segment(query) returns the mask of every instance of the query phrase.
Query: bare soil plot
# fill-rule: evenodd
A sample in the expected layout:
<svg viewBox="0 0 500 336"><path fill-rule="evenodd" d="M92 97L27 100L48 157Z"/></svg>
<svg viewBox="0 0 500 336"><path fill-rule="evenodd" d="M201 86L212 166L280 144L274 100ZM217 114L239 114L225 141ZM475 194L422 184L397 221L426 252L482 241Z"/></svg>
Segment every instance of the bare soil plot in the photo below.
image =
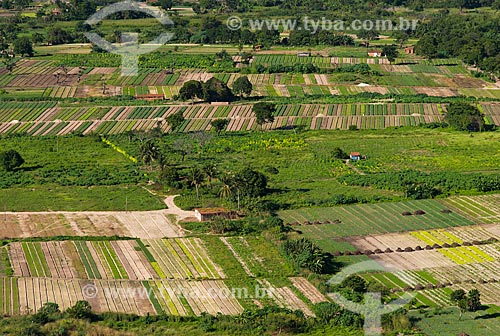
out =
<svg viewBox="0 0 500 336"><path fill-rule="evenodd" d="M128 240L126 241L115 241L111 243L127 272L130 279L134 280L137 279L154 279L159 278L151 265L148 261L143 253L138 250L138 243L134 240Z"/></svg>
<svg viewBox="0 0 500 336"><path fill-rule="evenodd" d="M96 312L120 312L140 315L153 314L156 312L150 300L147 292L140 281L110 280L96 280L87 283L93 285L96 289L97 296L93 298L91 304Z"/></svg>
<svg viewBox="0 0 500 336"><path fill-rule="evenodd" d="M237 292L233 296L233 291L227 287L223 281L219 280L187 281L185 280L159 280L154 282L150 281L147 283L151 288L155 298L158 301L160 310L168 314L179 315L200 315L204 312L214 315L221 313L227 315L235 315L241 313L243 309L237 298Z"/></svg>
<svg viewBox="0 0 500 336"><path fill-rule="evenodd" d="M380 254L370 255L370 258L376 261L384 267L402 270L413 270L430 268L435 267L447 267L456 265L453 261L447 258L435 250L424 250L426 251L403 252L398 252L386 254Z"/></svg>
<svg viewBox="0 0 500 336"><path fill-rule="evenodd" d="M441 283L448 283L467 282L472 281L477 282L480 280L488 281L500 279L500 261L496 261L492 262L474 263L444 267L434 267L427 270Z"/></svg>
<svg viewBox="0 0 500 336"><path fill-rule="evenodd" d="M356 247L360 250L371 250L380 249L383 251L388 248L395 250L399 247L403 249L406 247L412 247L414 248L419 245L422 245L422 242L408 233L392 233L388 234L360 237L351 237L346 239L348 242Z"/></svg>
<svg viewBox="0 0 500 336"><path fill-rule="evenodd" d="M290 279L295 287L314 304L321 302L323 302L328 301L324 295L306 279L302 277L292 277L288 279Z"/></svg>
<svg viewBox="0 0 500 336"><path fill-rule="evenodd" d="M65 246L71 243L69 242L52 241L50 242L42 242L41 247L43 251L49 267L50 271L52 277L59 278L77 278L78 274L76 270L73 266L73 262L71 258L65 253L66 249Z"/></svg>
<svg viewBox="0 0 500 336"><path fill-rule="evenodd" d="M262 279L257 280L263 287L267 289L268 294L275 303L281 307L288 308L294 310L299 310L303 311L306 316L315 316L311 310L290 288L286 287L276 287L271 284L268 280Z"/></svg>
<svg viewBox="0 0 500 336"><path fill-rule="evenodd" d="M462 75L457 75L453 77L453 82L457 84L456 85L457 87L466 88L481 88L487 85L485 81L468 76Z"/></svg>
<svg viewBox="0 0 500 336"><path fill-rule="evenodd" d="M178 226L162 212L129 212L125 213L117 213L115 217L130 234L130 236L142 238L153 239L168 237L179 237L181 234Z"/></svg>
<svg viewBox="0 0 500 336"><path fill-rule="evenodd" d="M29 278L18 278L19 296L19 305L21 314L34 313L46 302L53 302L58 303L61 310L65 310L73 305L79 300L85 300L79 281L72 279Z"/></svg>
<svg viewBox="0 0 500 336"><path fill-rule="evenodd" d="M18 237L22 236L23 233L18 220L17 216L9 214L9 215L5 214L1 214L0 217L0 238L14 237Z"/></svg>
<svg viewBox="0 0 500 336"><path fill-rule="evenodd" d="M62 214L25 214L21 213L17 215L17 221L19 224L22 233L21 237L45 237L63 235L71 235L73 232L69 223ZM16 233L18 230L14 230Z"/></svg>
<svg viewBox="0 0 500 336"><path fill-rule="evenodd" d="M413 87L413 88L417 94L425 94L430 96L447 97L457 96L458 94L457 90L446 87Z"/></svg>
<svg viewBox="0 0 500 336"><path fill-rule="evenodd" d="M68 213L64 215L71 224L71 225L77 235L96 236L104 236L108 235L127 236L131 233L126 229L125 225L121 222L111 213Z"/></svg>
<svg viewBox="0 0 500 336"><path fill-rule="evenodd" d="M69 213L62 212L46 213L19 213L2 215L0 222L0 234L10 238L27 237L72 236L123 236L153 239L168 237L178 237L183 236L180 228L175 222L175 211L171 210L163 211L137 212L91 212ZM184 212L188 215L192 212Z"/></svg>

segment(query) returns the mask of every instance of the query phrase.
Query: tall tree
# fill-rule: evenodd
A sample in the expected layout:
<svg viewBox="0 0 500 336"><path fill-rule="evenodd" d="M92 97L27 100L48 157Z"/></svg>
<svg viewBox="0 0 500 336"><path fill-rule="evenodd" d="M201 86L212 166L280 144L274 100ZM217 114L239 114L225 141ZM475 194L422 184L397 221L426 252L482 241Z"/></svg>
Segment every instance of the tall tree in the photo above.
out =
<svg viewBox="0 0 500 336"><path fill-rule="evenodd" d="M238 95L242 96L245 95L249 96L251 93L253 89L252 83L249 80L247 76L243 76L238 78L237 78L233 84L233 92Z"/></svg>
<svg viewBox="0 0 500 336"><path fill-rule="evenodd" d="M3 169L7 171L12 171L20 166L25 162L21 155L16 151L14 150L7 150L9 151L0 152L0 164Z"/></svg>
<svg viewBox="0 0 500 336"><path fill-rule="evenodd" d="M356 34L358 38L363 39L367 48L369 47L371 41L376 39L379 37L379 33L375 30L371 29L371 30L362 29L364 30L361 30Z"/></svg>
<svg viewBox="0 0 500 336"><path fill-rule="evenodd" d="M32 57L34 54L33 46L31 40L27 37L20 37L15 40L13 45L14 47L14 53L22 56L26 55L30 57Z"/></svg>
<svg viewBox="0 0 500 336"><path fill-rule="evenodd" d="M229 119L216 119L211 121L211 125L217 134L218 136L224 130L229 123Z"/></svg>
<svg viewBox="0 0 500 336"><path fill-rule="evenodd" d="M480 309L481 307L480 293L476 288L472 289L468 292L468 310L471 311L476 311Z"/></svg>
<svg viewBox="0 0 500 336"><path fill-rule="evenodd" d="M234 100L234 96L232 92L226 84L217 78L213 77L206 82L202 84L203 94L203 99L209 102L229 102Z"/></svg>
<svg viewBox="0 0 500 336"><path fill-rule="evenodd" d="M390 63L394 62L396 58L398 55L398 51L395 45L387 45L383 47L382 51L385 56L386 56Z"/></svg>
<svg viewBox="0 0 500 336"><path fill-rule="evenodd" d="M259 102L254 105L252 109L256 117L257 124L259 124L261 128L263 124L274 121L274 114L276 110L276 106L274 104L266 102Z"/></svg>
<svg viewBox="0 0 500 336"><path fill-rule="evenodd" d="M162 9L166 10L170 10L172 8L173 2L172 0L159 0L159 4Z"/></svg>
<svg viewBox="0 0 500 336"><path fill-rule="evenodd" d="M159 149L155 143L151 140L146 140L148 141L143 142L140 147L140 154L142 161L146 164L150 164L155 161L159 160L161 155Z"/></svg>
<svg viewBox="0 0 500 336"><path fill-rule="evenodd" d="M195 186L196 191L197 199L199 199L199 186L203 183L205 176L203 171L199 168L196 167L191 169L189 172L188 178L191 185Z"/></svg>
<svg viewBox="0 0 500 336"><path fill-rule="evenodd" d="M202 98L203 96L202 84L198 81L194 80L190 80L190 81L185 82L179 91L179 96L181 100L187 100L191 99L194 103L194 98L199 97L197 98Z"/></svg>
<svg viewBox="0 0 500 336"><path fill-rule="evenodd" d="M466 103L460 102L453 102L448 106L446 115L445 120L449 125L457 130L464 131L480 131L483 129L484 121L482 114L477 107Z"/></svg>
<svg viewBox="0 0 500 336"><path fill-rule="evenodd" d="M176 130L185 120L182 111L172 114L165 118L165 120L170 127L172 132L176 131Z"/></svg>

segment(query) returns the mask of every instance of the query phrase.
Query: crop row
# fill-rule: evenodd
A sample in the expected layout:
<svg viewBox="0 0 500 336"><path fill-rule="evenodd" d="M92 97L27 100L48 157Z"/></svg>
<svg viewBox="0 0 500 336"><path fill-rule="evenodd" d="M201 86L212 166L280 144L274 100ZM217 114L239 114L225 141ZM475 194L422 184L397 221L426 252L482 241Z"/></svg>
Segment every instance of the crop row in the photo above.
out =
<svg viewBox="0 0 500 336"><path fill-rule="evenodd" d="M158 274L160 278L182 279L189 278L197 278L218 279L224 277L224 273L213 262L207 255L206 251L202 245L201 240L194 238L187 238L185 239L173 239L151 240L144 240L143 242L154 259L151 263Z"/></svg>
<svg viewBox="0 0 500 336"><path fill-rule="evenodd" d="M49 109L53 108L56 104L53 102L42 102L30 103L8 102L3 102L0 107L0 122L9 122L14 120L25 121L33 121L40 117L43 113Z"/></svg>
<svg viewBox="0 0 500 336"><path fill-rule="evenodd" d="M338 224L327 224L317 227L323 232L325 237L354 236L382 233L405 231L413 231L417 229L426 229L470 225L474 223L455 213L442 214L444 206L435 200L412 201L377 204L369 204L324 208L307 208L292 210L286 210L278 213L286 223L298 222L333 221L337 220ZM412 211L416 209L422 209L427 214L420 216L402 216L401 213L405 211ZM300 227L304 234L312 233L314 225ZM355 218L351 215L355 213Z"/></svg>

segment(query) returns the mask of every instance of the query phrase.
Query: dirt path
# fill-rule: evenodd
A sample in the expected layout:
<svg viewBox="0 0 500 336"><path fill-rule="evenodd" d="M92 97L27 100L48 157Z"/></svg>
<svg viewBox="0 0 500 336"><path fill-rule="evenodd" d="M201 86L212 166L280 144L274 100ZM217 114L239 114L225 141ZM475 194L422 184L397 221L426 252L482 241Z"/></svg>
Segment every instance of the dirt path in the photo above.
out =
<svg viewBox="0 0 500 336"><path fill-rule="evenodd" d="M360 175L366 175L366 173L365 173L356 167L351 164L350 159L346 159L348 160L345 160L346 165L355 172Z"/></svg>
<svg viewBox="0 0 500 336"><path fill-rule="evenodd" d="M168 209L163 211L168 214L173 214L179 217L179 221L180 220L190 217L195 217L195 212L193 211L186 211L179 208L174 202L175 197L180 196L178 195L174 195L172 196L168 196L168 197L164 199L164 203L167 205Z"/></svg>

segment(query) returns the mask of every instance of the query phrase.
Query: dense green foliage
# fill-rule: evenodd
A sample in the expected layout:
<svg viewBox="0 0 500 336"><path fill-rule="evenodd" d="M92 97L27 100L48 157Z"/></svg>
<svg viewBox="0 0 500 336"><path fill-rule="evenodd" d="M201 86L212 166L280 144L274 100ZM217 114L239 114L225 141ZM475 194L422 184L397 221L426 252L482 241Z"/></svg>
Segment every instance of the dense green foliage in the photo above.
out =
<svg viewBox="0 0 500 336"><path fill-rule="evenodd" d="M409 198L418 199L431 198L439 194L443 194L447 195L464 191L472 191L487 192L500 190L500 174L488 174L478 173L464 174L452 172L434 172L428 173L417 171L408 170L408 171L385 173L380 173L361 176L348 175L339 178L340 182L350 185L365 186L370 186L382 189L396 190L406 192Z"/></svg>
<svg viewBox="0 0 500 336"><path fill-rule="evenodd" d="M457 130L462 131L480 131L483 129L484 121L484 117L477 107L465 103L457 102L453 102L448 106L446 115L445 120L449 125Z"/></svg>

